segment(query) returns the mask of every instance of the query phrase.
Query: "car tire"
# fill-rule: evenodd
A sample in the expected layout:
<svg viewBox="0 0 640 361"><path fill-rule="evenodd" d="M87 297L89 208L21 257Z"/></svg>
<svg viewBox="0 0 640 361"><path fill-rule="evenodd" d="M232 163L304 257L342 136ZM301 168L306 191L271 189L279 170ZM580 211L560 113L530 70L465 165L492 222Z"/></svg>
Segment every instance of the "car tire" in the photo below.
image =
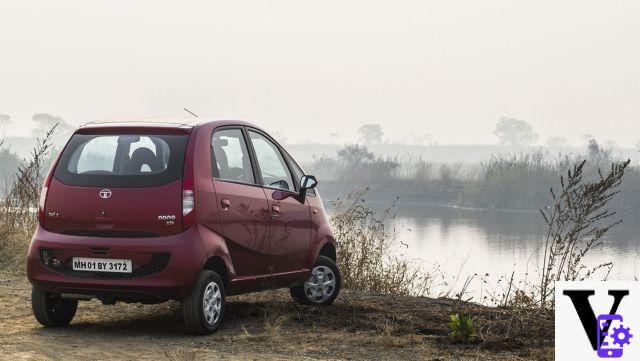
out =
<svg viewBox="0 0 640 361"><path fill-rule="evenodd" d="M201 271L191 293L182 301L183 317L185 328L188 333L193 334L202 335L214 333L219 327L223 320L226 300L223 282L221 278L216 272L208 270Z"/></svg>
<svg viewBox="0 0 640 361"><path fill-rule="evenodd" d="M339 294L341 286L341 275L335 262L331 259L324 256L318 256L317 260L313 267L309 278L302 284L290 288L290 292L293 299L300 304L323 305L329 305L333 303Z"/></svg>
<svg viewBox="0 0 640 361"><path fill-rule="evenodd" d="M33 285L31 298L33 314L38 322L45 327L55 327L68 326L76 314L78 302L77 300L65 299L55 294L48 292Z"/></svg>

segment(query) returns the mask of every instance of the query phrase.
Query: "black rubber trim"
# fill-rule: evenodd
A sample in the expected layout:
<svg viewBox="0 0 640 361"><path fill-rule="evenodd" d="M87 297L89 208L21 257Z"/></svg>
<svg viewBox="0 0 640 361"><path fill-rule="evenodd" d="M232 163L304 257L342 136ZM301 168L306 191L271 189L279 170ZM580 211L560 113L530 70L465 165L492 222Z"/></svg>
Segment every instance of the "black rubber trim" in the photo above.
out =
<svg viewBox="0 0 640 361"><path fill-rule="evenodd" d="M77 271L72 269L71 258L67 263L56 265L51 261L55 256L55 252L48 249L40 249L40 261L42 265L48 269L61 274L76 278L93 279L132 279L146 276L161 272L166 268L170 260L170 253L154 253L150 262L144 265L136 267L134 264L134 270L130 273L92 272L94 271ZM45 251L49 260L49 265L45 261Z"/></svg>

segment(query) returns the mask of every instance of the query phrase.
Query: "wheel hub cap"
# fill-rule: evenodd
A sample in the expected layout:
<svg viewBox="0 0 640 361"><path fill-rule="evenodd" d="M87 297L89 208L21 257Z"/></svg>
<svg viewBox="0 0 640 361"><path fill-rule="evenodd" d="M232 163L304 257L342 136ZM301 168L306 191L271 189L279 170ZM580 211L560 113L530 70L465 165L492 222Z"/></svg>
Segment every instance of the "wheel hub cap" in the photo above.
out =
<svg viewBox="0 0 640 361"><path fill-rule="evenodd" d="M313 269L309 278L304 285L304 291L307 299L314 303L321 303L327 301L335 293L336 281L335 276L332 270L325 266L318 266Z"/></svg>
<svg viewBox="0 0 640 361"><path fill-rule="evenodd" d="M222 297L219 286L214 282L210 282L206 287L204 292L203 299L203 309L206 322L210 325L212 325L216 323L220 317L222 301Z"/></svg>

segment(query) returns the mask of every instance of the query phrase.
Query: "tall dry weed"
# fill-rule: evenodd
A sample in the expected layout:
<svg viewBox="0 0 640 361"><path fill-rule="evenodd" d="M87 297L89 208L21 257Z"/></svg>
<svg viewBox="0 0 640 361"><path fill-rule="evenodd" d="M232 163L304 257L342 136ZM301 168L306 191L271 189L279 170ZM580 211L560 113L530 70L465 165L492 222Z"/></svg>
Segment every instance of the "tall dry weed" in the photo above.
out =
<svg viewBox="0 0 640 361"><path fill-rule="evenodd" d="M7 274L19 274L24 272L24 261L31 236L37 224L37 209L45 171L43 165L52 148L52 137L56 129L55 125L41 138L37 139L36 145L32 151L29 158L22 161L16 174L11 178L4 197L0 202L0 273Z"/></svg>
<svg viewBox="0 0 640 361"><path fill-rule="evenodd" d="M430 274L417 264L395 252L394 247L397 241L393 230L390 226L395 216L392 212L395 203L389 208L382 212L377 212L367 205L363 197L367 190L353 193L332 203L333 214L330 220L335 236L339 241L339 246L337 255L343 279L343 288L387 294L402 295L425 295L429 293L433 279Z"/></svg>

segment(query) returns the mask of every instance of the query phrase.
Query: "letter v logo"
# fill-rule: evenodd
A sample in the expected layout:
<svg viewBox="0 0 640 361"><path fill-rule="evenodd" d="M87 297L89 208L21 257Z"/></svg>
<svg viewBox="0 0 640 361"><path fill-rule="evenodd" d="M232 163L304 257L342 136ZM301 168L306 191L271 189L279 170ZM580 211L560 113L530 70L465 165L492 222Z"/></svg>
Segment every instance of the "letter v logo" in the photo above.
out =
<svg viewBox="0 0 640 361"><path fill-rule="evenodd" d="M594 290L564 290L562 293L570 298L575 308L579 318L592 346L594 351L598 349L598 340L596 332L609 332L609 325L603 329L597 330L598 324L595 313L588 298L596 293ZM610 315L615 315L623 298L629 294L629 290L609 290L608 294L613 297L613 303L609 312Z"/></svg>

